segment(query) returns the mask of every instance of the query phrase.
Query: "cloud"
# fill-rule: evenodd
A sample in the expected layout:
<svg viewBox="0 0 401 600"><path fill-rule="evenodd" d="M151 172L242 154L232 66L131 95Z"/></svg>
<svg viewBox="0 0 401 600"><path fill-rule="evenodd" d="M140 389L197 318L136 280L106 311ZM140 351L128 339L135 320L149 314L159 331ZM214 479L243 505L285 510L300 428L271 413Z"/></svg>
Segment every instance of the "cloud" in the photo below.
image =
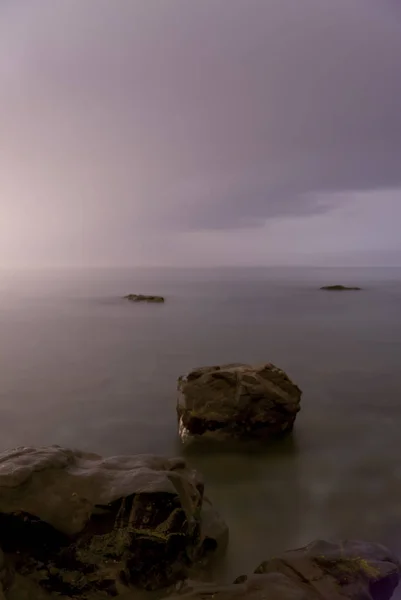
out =
<svg viewBox="0 0 401 600"><path fill-rule="evenodd" d="M348 199L342 192L379 190L401 186L401 24L391 3L370 0L204 0L195 3L187 0L121 0L118 4L104 0L33 0L26 2L3 0L0 9L0 102L3 117L0 140L0 192L3 199L3 234L17 253L16 232L20 232L28 248L53 248L56 243L67 253L72 240L79 240L85 257L99 247L100 240L108 240L110 253L136 238L139 248L146 247L148 238L172 232L261 228L267 220L326 213Z"/></svg>
<svg viewBox="0 0 401 600"><path fill-rule="evenodd" d="M182 248L179 260L181 265L188 264L187 256L196 257L197 264L249 266L261 265L278 266L286 265L339 266L401 265L401 242L399 234L399 223L401 216L401 188L378 192L374 191L366 192L330 193L324 196L331 207L330 211L311 214L272 218L256 229L201 231L189 233L178 238ZM319 193L319 199L324 198Z"/></svg>

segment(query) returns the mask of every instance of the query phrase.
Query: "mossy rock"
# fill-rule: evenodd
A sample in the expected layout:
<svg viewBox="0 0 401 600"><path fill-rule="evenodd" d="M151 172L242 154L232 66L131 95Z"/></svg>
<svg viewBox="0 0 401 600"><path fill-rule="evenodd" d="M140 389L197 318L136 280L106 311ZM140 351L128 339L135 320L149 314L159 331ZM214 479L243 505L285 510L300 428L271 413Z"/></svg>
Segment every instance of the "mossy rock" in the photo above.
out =
<svg viewBox="0 0 401 600"><path fill-rule="evenodd" d="M374 565L364 558L360 557L347 557L334 559L322 556L316 557L315 562L325 571L331 574L341 583L348 583L349 580L359 576L364 578L370 581L375 580L380 577L380 570Z"/></svg>
<svg viewBox="0 0 401 600"><path fill-rule="evenodd" d="M250 365L239 363L232 363L219 366L196 368L178 379L178 387L177 410L179 434L184 443L198 442L203 438L208 445L210 440L220 440L226 444L229 440L269 442L287 435L292 431L296 416L300 409L301 391L285 372L270 363L264 363L257 365Z"/></svg>
<svg viewBox="0 0 401 600"><path fill-rule="evenodd" d="M22 447L0 454L0 545L4 555L0 552L10 584L20 576L38 585L38 593L28 596L35 599L48 592L61 594L60 598L78 598L85 600L100 597L114 597L131 586L152 591L168 586L188 577L189 569L199 560L205 560L219 545L220 525L212 528L206 522L209 545L204 544L203 478L180 458L167 458L149 455L115 457L104 459L97 455L52 446L41 448ZM0 563L0 592L4 569ZM16 593L13 598L26 597Z"/></svg>

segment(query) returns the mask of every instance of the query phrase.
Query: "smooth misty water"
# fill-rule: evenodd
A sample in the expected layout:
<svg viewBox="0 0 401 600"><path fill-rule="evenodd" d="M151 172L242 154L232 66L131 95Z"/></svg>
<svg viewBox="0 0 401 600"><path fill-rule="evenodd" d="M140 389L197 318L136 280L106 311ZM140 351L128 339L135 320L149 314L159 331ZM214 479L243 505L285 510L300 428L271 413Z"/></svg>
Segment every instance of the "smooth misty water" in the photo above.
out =
<svg viewBox="0 0 401 600"><path fill-rule="evenodd" d="M401 270L393 269L265 269L230 269L222 270L111 270L1 273L0 290L0 450L16 445L57 444L96 451L103 454L146 453L178 454L181 450L176 437L175 378L191 367L222 362L252 362L271 361L285 369L304 391L303 402L293 438L261 454L240 453L192 454L189 461L204 473L208 493L230 525L231 542L222 572L230 578L253 568L270 554L308 542L317 537L357 537L383 542L401 553ZM119 298L127 292L165 294L166 305L132 304ZM360 292L329 293L317 290L321 284L357 284L367 289Z"/></svg>

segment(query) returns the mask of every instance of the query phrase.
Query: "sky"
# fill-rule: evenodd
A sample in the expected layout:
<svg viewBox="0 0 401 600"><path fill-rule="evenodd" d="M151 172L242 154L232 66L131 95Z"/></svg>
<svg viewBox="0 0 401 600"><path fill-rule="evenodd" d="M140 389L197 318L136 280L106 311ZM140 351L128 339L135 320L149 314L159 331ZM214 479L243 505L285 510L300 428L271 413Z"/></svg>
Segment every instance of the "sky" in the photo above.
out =
<svg viewBox="0 0 401 600"><path fill-rule="evenodd" d="M399 0L129 0L0 0L0 267L116 266L325 265L401 265L401 10Z"/></svg>

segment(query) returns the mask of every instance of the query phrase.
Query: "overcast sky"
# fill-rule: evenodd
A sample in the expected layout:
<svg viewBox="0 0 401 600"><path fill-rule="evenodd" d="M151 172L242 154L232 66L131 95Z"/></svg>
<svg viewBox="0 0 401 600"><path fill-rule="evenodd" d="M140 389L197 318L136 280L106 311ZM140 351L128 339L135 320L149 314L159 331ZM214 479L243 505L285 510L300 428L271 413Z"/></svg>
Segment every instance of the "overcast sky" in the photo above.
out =
<svg viewBox="0 0 401 600"><path fill-rule="evenodd" d="M395 0L0 0L0 266L106 265L401 264L401 10Z"/></svg>

